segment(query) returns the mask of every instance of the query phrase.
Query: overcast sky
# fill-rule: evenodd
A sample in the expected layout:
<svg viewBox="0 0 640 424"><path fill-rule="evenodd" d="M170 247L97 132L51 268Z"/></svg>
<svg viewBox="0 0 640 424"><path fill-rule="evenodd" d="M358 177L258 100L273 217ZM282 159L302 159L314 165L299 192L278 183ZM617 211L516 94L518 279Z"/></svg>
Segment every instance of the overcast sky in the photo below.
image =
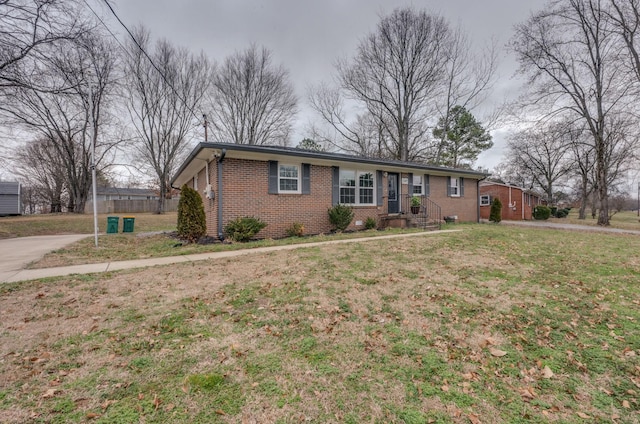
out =
<svg viewBox="0 0 640 424"><path fill-rule="evenodd" d="M233 52L246 49L253 42L272 50L276 64L282 63L289 71L299 98L300 111L291 142L294 146L306 135L304 130L308 121L314 118L306 103L306 86L331 79L336 58L352 56L360 40L375 29L381 15L387 14L397 7L409 6L445 16L453 26L461 25L479 47L495 38L502 48L511 36L513 25L527 19L531 12L542 8L546 0L424 0L402 1L363 0L142 0L116 0L114 8L125 24L130 28L143 23L155 38L166 38L176 45L185 46L196 52L201 50L218 63ZM498 100L516 95L521 82L512 78L516 61L503 51L500 56L500 79L494 90L493 99ZM506 129L493 131L495 146L479 158L477 165L492 168L501 160ZM112 31L122 34L122 30L113 19L107 21Z"/></svg>

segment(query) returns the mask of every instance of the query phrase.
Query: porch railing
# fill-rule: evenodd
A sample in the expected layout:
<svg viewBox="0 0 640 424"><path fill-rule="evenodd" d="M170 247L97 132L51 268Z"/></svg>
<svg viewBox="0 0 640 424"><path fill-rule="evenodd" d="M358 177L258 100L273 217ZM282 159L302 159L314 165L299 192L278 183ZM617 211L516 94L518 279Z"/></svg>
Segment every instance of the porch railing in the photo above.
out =
<svg viewBox="0 0 640 424"><path fill-rule="evenodd" d="M401 212L408 217L415 226L420 228L435 227L441 230L441 207L428 197L424 196L417 196L420 200L420 205L412 207L412 195L405 195L402 200L402 208Z"/></svg>

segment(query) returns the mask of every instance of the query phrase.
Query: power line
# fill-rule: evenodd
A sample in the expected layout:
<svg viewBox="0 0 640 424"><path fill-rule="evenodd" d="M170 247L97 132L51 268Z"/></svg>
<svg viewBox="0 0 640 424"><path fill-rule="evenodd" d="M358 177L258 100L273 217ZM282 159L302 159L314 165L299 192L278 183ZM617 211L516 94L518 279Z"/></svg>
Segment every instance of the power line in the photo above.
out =
<svg viewBox="0 0 640 424"><path fill-rule="evenodd" d="M197 121L201 120L200 119L182 96L175 88L165 75L159 68L143 47L138 41L133 34L117 14L110 4L108 0L104 0L104 2L115 18L126 31L129 35L134 43L147 59L155 70L158 72L164 81L178 98L185 106ZM118 40L118 42L122 48L126 50L130 57L132 57L128 51ZM115 35L109 30L110 34L115 37ZM89 7L94 14L96 13ZM86 4L87 0L83 0Z"/></svg>
<svg viewBox="0 0 640 424"><path fill-rule="evenodd" d="M134 59L133 58L130 53L126 48L120 41L119 39L111 30L106 24L100 16L90 5L87 1L88 0L83 0L84 3L89 9L93 14L100 22L103 26L116 41L118 44L130 58Z"/></svg>

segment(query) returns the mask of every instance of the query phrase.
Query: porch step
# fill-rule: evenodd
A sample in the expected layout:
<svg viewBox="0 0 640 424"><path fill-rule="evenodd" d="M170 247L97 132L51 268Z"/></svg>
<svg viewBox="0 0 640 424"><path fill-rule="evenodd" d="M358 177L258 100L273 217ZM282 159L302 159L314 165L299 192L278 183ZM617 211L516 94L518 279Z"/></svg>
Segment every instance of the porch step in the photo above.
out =
<svg viewBox="0 0 640 424"><path fill-rule="evenodd" d="M436 230L440 229L439 223L431 219L424 217L414 217L410 219L409 227L414 228L419 228L427 230Z"/></svg>

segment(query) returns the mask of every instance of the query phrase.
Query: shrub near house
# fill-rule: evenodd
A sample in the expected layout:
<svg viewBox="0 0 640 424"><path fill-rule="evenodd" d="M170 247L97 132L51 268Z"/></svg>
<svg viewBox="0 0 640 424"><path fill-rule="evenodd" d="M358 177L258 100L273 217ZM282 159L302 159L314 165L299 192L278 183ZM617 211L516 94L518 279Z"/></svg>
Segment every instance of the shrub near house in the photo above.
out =
<svg viewBox="0 0 640 424"><path fill-rule="evenodd" d="M207 224L207 234L221 239L225 237L225 227L237 218L252 216L268 224L254 236L276 238L285 237L294 223L301 224L306 235L325 233L336 227L331 223L327 210L337 205L343 205L352 209L353 217L345 230L365 229L366 218L373 218L378 226L385 227L393 219L410 220L410 198L415 195L420 199L423 211L427 210L424 205L430 205L429 214L423 219L440 222L442 216L457 215L460 222L478 222L478 183L486 174L470 170L438 167L415 163L357 157L348 155L281 147L215 143L201 143L193 151L171 182L173 186L185 184L199 192L203 198Z"/></svg>

